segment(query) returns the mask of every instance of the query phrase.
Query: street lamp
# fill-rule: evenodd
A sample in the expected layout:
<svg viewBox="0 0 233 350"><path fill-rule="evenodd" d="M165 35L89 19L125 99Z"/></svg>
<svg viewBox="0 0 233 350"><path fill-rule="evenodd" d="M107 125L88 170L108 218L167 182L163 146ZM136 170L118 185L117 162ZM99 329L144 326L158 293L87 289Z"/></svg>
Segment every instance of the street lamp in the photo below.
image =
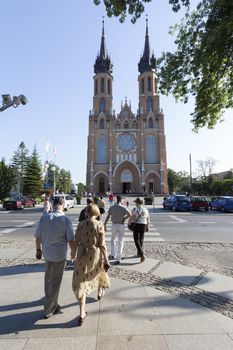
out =
<svg viewBox="0 0 233 350"><path fill-rule="evenodd" d="M56 168L54 164L51 168L51 171L53 171L53 190L55 196L56 193Z"/></svg>
<svg viewBox="0 0 233 350"><path fill-rule="evenodd" d="M12 99L9 94L4 94L6 95L2 95L2 107L0 107L0 112L1 112L8 108L12 106L15 108L19 106L20 104L25 105L28 103L27 98L23 95L15 96L14 95Z"/></svg>

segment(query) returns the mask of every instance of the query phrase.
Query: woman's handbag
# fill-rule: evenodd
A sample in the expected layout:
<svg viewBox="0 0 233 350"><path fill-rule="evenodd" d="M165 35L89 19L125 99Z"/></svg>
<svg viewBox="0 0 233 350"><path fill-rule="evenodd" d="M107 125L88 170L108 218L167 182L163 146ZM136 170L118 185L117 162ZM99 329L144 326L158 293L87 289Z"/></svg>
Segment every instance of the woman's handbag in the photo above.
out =
<svg viewBox="0 0 233 350"><path fill-rule="evenodd" d="M133 231L136 223L134 222L132 222L128 224L128 229L132 231Z"/></svg>
<svg viewBox="0 0 233 350"><path fill-rule="evenodd" d="M138 220L141 216L141 213L140 213L135 221L133 223L132 221L128 223L128 229L132 231L134 231L135 224L136 224Z"/></svg>

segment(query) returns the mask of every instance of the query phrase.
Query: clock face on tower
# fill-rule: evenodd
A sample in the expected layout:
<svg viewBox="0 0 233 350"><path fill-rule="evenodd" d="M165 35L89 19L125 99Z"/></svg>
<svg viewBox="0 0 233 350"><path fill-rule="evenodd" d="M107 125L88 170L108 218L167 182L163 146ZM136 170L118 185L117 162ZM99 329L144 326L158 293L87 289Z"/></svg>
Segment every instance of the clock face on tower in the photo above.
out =
<svg viewBox="0 0 233 350"><path fill-rule="evenodd" d="M135 148L136 144L136 141L134 135L130 133L121 133L117 138L117 145L120 150L126 152L130 151Z"/></svg>

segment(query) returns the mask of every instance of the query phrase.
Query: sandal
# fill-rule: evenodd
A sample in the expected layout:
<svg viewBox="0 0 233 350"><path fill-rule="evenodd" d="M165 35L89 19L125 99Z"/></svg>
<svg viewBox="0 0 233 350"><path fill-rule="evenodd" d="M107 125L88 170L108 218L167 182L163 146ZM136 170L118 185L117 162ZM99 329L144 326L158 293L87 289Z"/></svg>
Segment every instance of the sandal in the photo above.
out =
<svg viewBox="0 0 233 350"><path fill-rule="evenodd" d="M86 312L84 317L81 317L80 315L79 320L79 326L83 326L82 325L84 322L87 316L87 312Z"/></svg>
<svg viewBox="0 0 233 350"><path fill-rule="evenodd" d="M101 287L98 292L97 299L100 300L101 300L105 293L105 288L103 287Z"/></svg>

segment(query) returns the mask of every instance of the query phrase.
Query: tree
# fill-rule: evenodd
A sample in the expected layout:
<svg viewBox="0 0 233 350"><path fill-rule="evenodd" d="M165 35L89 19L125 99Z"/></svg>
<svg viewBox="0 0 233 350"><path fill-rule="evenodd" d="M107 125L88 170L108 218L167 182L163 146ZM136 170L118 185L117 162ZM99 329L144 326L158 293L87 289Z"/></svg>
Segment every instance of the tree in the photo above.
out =
<svg viewBox="0 0 233 350"><path fill-rule="evenodd" d="M29 195L33 197L34 198L40 194L42 189L43 180L42 171L42 167L36 147L35 145L31 156L32 157L29 157L25 171L25 176L23 186L23 192L25 195Z"/></svg>
<svg viewBox="0 0 233 350"><path fill-rule="evenodd" d="M109 17L116 16L114 17L119 17L120 22L124 22L127 16L127 12L131 17L131 23L135 23L140 16L144 13L145 9L144 3L148 3L152 1L153 0L103 0L102 2L104 3L107 14ZM178 11L181 7L181 5L189 6L190 0L169 0L169 3L173 5L172 6L173 11ZM95 4L95 5L99 5L101 2L101 0L93 0Z"/></svg>
<svg viewBox="0 0 233 350"><path fill-rule="evenodd" d="M211 157L209 157L205 160L199 160L197 161L198 167L198 172L201 179L205 180L213 174L213 171L215 166L217 162L216 160Z"/></svg>
<svg viewBox="0 0 233 350"><path fill-rule="evenodd" d="M4 200L9 194L12 187L13 186L16 184L16 180L14 170L12 167L12 166L6 164L4 158L2 158L2 160L0 162L0 200Z"/></svg>
<svg viewBox="0 0 233 350"><path fill-rule="evenodd" d="M71 187L71 183L72 181L70 171L64 170L66 169L61 169L59 174L58 175L56 187L59 192L70 193Z"/></svg>
<svg viewBox="0 0 233 350"><path fill-rule="evenodd" d="M169 193L176 192L178 188L179 187L180 181L179 177L175 171L169 168L168 169L168 181Z"/></svg>
<svg viewBox="0 0 233 350"><path fill-rule="evenodd" d="M213 128L217 122L221 120L225 110L233 107L233 73L232 69L233 63L233 2L229 0L201 0L193 12L189 11L190 0L168 0L172 7L173 11L179 11L182 5L187 6L187 11L185 16L182 21L171 30L171 34L177 32L177 36L175 42L177 50L173 53L169 52L163 53L162 57L158 59L158 73L160 90L162 94L168 94L172 93L175 98L186 103L188 102L190 95L194 97L195 101L195 107L191 116L195 131L202 127ZM122 23L125 19L128 12L131 15L133 24L138 19L145 10L144 4L153 0L132 1L134 0L104 0L104 2L108 16L119 16ZM101 0L94 0L94 3L98 5Z"/></svg>
<svg viewBox="0 0 233 350"><path fill-rule="evenodd" d="M86 187L83 183L79 183L75 185L77 185L77 190L78 194L82 194L82 193L86 192Z"/></svg>
<svg viewBox="0 0 233 350"><path fill-rule="evenodd" d="M17 180L18 189L21 194L22 192L24 187L25 173L29 158L28 151L24 143L25 142L21 142L17 150L14 154L11 160L12 164Z"/></svg>

